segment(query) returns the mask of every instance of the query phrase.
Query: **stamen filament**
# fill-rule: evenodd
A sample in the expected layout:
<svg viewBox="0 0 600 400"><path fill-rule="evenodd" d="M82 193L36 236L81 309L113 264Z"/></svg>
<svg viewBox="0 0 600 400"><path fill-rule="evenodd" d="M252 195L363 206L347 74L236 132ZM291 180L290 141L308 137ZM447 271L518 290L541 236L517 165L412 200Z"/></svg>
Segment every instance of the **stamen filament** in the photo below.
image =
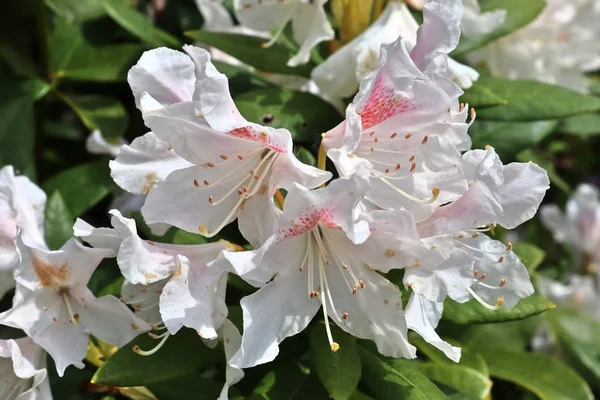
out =
<svg viewBox="0 0 600 400"><path fill-rule="evenodd" d="M137 345L133 346L133 351L137 354L143 356L149 356L155 353L165 344L167 340L170 336L170 333L167 332L165 336L163 337L162 338L158 345L156 346L152 349L147 351L141 350L139 346Z"/></svg>
<svg viewBox="0 0 600 400"><path fill-rule="evenodd" d="M74 313L69 300L68 297L67 291L61 291L62 296L68 312L70 319L70 320L73 324L77 324L78 314Z"/></svg>
<svg viewBox="0 0 600 400"><path fill-rule="evenodd" d="M481 305L490 310L493 311L499 310L502 306L503 303L499 302L495 306L491 306L480 297L469 287L467 289L474 299L480 303Z"/></svg>
<svg viewBox="0 0 600 400"><path fill-rule="evenodd" d="M327 336L330 346L332 352L335 352L339 350L339 344L333 341L332 335L330 327L325 296L321 296L321 301L323 310L326 332ZM321 258L319 258L319 273L320 285L322 290L326 290L323 283L323 273L322 269L323 267Z"/></svg>
<svg viewBox="0 0 600 400"><path fill-rule="evenodd" d="M438 197L440 192L438 188L434 188L432 191L432 197L430 198L422 199L415 197L404 191L400 189L396 186L391 183L385 178L381 177L380 180L387 185L393 189L398 193L410 200L422 204L430 204L434 202Z"/></svg>

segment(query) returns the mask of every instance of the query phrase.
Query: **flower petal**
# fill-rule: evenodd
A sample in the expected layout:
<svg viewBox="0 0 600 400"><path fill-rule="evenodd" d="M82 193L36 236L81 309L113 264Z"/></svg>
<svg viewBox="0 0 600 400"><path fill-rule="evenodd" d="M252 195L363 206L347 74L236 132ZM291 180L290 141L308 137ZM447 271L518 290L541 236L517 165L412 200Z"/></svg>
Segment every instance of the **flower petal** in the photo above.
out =
<svg viewBox="0 0 600 400"><path fill-rule="evenodd" d="M306 3L300 3L299 7L295 9L291 17L293 31L296 42L300 44L300 48L297 54L288 61L287 65L293 67L307 63L310 59L310 52L319 42L330 40L334 38L335 34L330 24L324 9L324 3L328 0L316 0Z"/></svg>
<svg viewBox="0 0 600 400"><path fill-rule="evenodd" d="M228 400L228 391L231 386L243 379L244 373L241 369L231 366L229 362L241 346L242 338L236 326L230 321L226 319L221 329L221 334L223 338L225 355L227 363L226 372L226 381L218 399L219 400Z"/></svg>

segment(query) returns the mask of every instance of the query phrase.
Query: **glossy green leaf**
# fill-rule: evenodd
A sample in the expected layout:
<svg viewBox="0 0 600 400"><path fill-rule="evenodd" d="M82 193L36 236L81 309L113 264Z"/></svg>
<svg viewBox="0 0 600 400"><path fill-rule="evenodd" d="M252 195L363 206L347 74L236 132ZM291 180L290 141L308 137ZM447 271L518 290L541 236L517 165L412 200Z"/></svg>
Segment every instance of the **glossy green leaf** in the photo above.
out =
<svg viewBox="0 0 600 400"><path fill-rule="evenodd" d="M443 319L458 324L494 323L520 320L542 313L556 307L546 298L535 294L523 299L513 307L509 309L502 308L495 311L490 310L486 308L474 299L462 304L454 301L448 298L444 301Z"/></svg>
<svg viewBox="0 0 600 400"><path fill-rule="evenodd" d="M515 159L516 155L524 149L529 148L537 144L550 135L558 125L557 121L515 122L483 121L477 121L469 131L473 139L473 148L483 148L487 145L492 146L504 162L507 162Z"/></svg>
<svg viewBox="0 0 600 400"><path fill-rule="evenodd" d="M13 165L18 172L30 174L34 167L33 162L34 137L35 133L34 122L34 97L27 89L26 82L4 78L0 80L0 121L3 121L0 125L0 166L7 165Z"/></svg>
<svg viewBox="0 0 600 400"><path fill-rule="evenodd" d="M427 363L419 364L419 368L428 378L432 380L453 388L460 392L481 400L485 399L490 394L492 383L490 379L480 372L474 369L455 364Z"/></svg>
<svg viewBox="0 0 600 400"><path fill-rule="evenodd" d="M205 346L201 339L195 331L184 328L179 333L168 339L164 346L151 356L142 356L134 353L132 349L134 345L138 345L142 350L149 350L157 345L158 341L150 338L146 335L140 335L128 344L122 347L101 366L93 377L92 382L95 383L116 386L148 386L168 381L180 377L199 372L204 368L224 358L221 345L212 350Z"/></svg>
<svg viewBox="0 0 600 400"><path fill-rule="evenodd" d="M80 25L68 23L61 19L57 19L53 29L52 44L53 73L56 78L66 78L75 80L96 81L124 81L130 68L137 60L144 50L139 44L119 44L104 46L95 46L86 39Z"/></svg>
<svg viewBox="0 0 600 400"><path fill-rule="evenodd" d="M309 93L279 88L273 88L248 92L236 97L235 102L243 116L250 121L278 128L286 128L291 132L294 140L302 142L313 143L320 141L320 135L337 125L343 118L339 112L331 105L318 97Z"/></svg>
<svg viewBox="0 0 600 400"><path fill-rule="evenodd" d="M533 149L529 149L521 152L517 155L517 160L521 162L528 162L530 161L537 164L546 170L552 185L556 186L566 194L570 194L572 190L569 185L557 172L553 162L545 155L540 152Z"/></svg>
<svg viewBox="0 0 600 400"><path fill-rule="evenodd" d="M483 355L483 351L487 348L491 346L517 350L525 350L529 346L531 339L538 330L543 321L542 316L535 316L523 320L491 324L480 324L468 326L461 326L464 330L457 335L459 341L465 345L462 347L464 351L470 354L479 354Z"/></svg>
<svg viewBox="0 0 600 400"><path fill-rule="evenodd" d="M481 77L461 98L462 102L468 103L477 110L477 118L483 120L491 120L512 122L523 121L532 121L552 119L559 119L571 116L600 110L600 98L579 93L562 87L529 80L509 80L497 78ZM489 97L493 95L497 100L495 105L490 104ZM480 93L487 93L487 97L482 97Z"/></svg>
<svg viewBox="0 0 600 400"><path fill-rule="evenodd" d="M104 0L104 9L109 16L122 27L151 46L159 47L163 46L180 47L179 40L167 32L153 25L150 18L127 6L126 2L119 0Z"/></svg>
<svg viewBox="0 0 600 400"><path fill-rule="evenodd" d="M204 378L195 373L187 376L178 377L174 379L156 384L148 385L148 389L161 400L213 400L218 398L223 387L223 383L212 379ZM230 394L229 398L232 398L231 391L234 389L230 389Z"/></svg>
<svg viewBox="0 0 600 400"><path fill-rule="evenodd" d="M337 400L348 400L356 388L360 379L361 373L361 366L360 359L356 345L351 337L336 326L331 327L333 338L339 345L339 350L333 352L330 347L325 331L325 325L321 323L317 323L311 329L309 335L310 356L317 375L329 393L332 399Z"/></svg>
<svg viewBox="0 0 600 400"><path fill-rule="evenodd" d="M73 229L72 227L75 219L69 210L60 192L59 191L55 191L48 197L45 210L44 230L46 243L51 250L55 250L60 248L67 241L73 236Z"/></svg>
<svg viewBox="0 0 600 400"><path fill-rule="evenodd" d="M497 347L490 347L485 350L484 355L488 363L492 377L512 382L534 393L542 400L592 400L594 397L587 383L576 372L560 361L545 355Z"/></svg>
<svg viewBox="0 0 600 400"><path fill-rule="evenodd" d="M443 339L453 345L461 348L461 357L459 363L456 363L445 356L445 354L435 347L427 342L421 337L415 333L409 333L409 337L410 343L417 347L418 351L418 356L425 355L431 362L444 364L459 365L463 367L473 369L484 375L487 378L489 378L489 370L486 361L480 353L473 349L468 348L458 341L452 338L444 337Z"/></svg>
<svg viewBox="0 0 600 400"><path fill-rule="evenodd" d="M263 77L252 72L247 68L232 65L221 61L213 60L213 63L218 71L226 75L229 83L229 90L232 96L234 97L243 93L259 89L276 88L277 86Z"/></svg>
<svg viewBox="0 0 600 400"><path fill-rule="evenodd" d="M92 207L112 192L115 187L110 175L108 164L105 160L97 162L76 166L58 174L43 183L42 187L48 193L60 192L69 211L75 216L79 216Z"/></svg>
<svg viewBox="0 0 600 400"><path fill-rule="evenodd" d="M60 94L61 99L68 104L86 127L91 130L95 129L99 129L106 138L123 136L128 124L128 116L125 109L121 103L113 98L95 95L71 96Z"/></svg>
<svg viewBox="0 0 600 400"><path fill-rule="evenodd" d="M316 166L317 162L317 161L314 155L307 149L303 147L300 146L295 149L294 153L299 160L305 164L313 166Z"/></svg>
<svg viewBox="0 0 600 400"><path fill-rule="evenodd" d="M288 361L281 364L268 372L257 385L248 400L301 400L305 399L318 400L328 400L329 396L316 377L314 373L307 368L295 362Z"/></svg>
<svg viewBox="0 0 600 400"><path fill-rule="evenodd" d="M534 272L542 263L545 257L545 252L538 247L530 243L522 242L518 242L513 244L513 250L526 267L529 272L530 273Z"/></svg>
<svg viewBox="0 0 600 400"><path fill-rule="evenodd" d="M600 114L583 114L568 118L562 121L560 130L565 133L583 138L587 138L593 136L600 135Z"/></svg>
<svg viewBox="0 0 600 400"><path fill-rule="evenodd" d="M385 400L390 399L394 400L407 398L413 400L438 400L447 399L443 392L420 371L415 361L403 359L390 359L373 353L362 346L357 346L362 363L363 379L371 391L375 394L377 399Z"/></svg>
<svg viewBox="0 0 600 400"><path fill-rule="evenodd" d="M576 311L564 309L556 309L544 317L549 324L561 347L569 362L596 390L600 390L600 337L598 333L600 332L600 323Z"/></svg>
<svg viewBox="0 0 600 400"><path fill-rule="evenodd" d="M462 36L459 44L456 49L452 52L452 56L459 56L473 50L481 47L503 36L507 35L521 27L531 22L543 9L545 5L545 0L529 0L525 1L519 0L488 0L480 2L482 11L492 11L498 9L502 9L506 10L506 16L503 24L502 24L488 34L469 37Z"/></svg>
<svg viewBox="0 0 600 400"><path fill-rule="evenodd" d="M68 21L79 21L101 17L105 12L102 5L102 0L88 0L84 1L78 0L46 0L46 4L60 17Z"/></svg>
<svg viewBox="0 0 600 400"><path fill-rule="evenodd" d="M262 71L275 73L288 74L294 74L309 77L314 64L310 63L294 67L287 67L287 61L294 56L294 51L282 44L276 43L266 49L261 46L269 40L257 37L239 34L223 32L211 32L205 30L189 31L184 34L194 40L219 49L247 64L252 66Z"/></svg>

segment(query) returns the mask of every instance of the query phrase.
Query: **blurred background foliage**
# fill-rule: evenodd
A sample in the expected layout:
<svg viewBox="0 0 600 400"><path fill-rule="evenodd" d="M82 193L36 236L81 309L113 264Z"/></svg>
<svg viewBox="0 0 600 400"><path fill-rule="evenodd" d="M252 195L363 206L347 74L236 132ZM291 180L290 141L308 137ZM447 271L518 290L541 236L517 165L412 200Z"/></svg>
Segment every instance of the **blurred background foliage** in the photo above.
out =
<svg viewBox="0 0 600 400"><path fill-rule="evenodd" d="M313 67L331 52L363 31L382 10L384 1L331 1L328 6L338 39L315 49L310 63L292 69L285 64L297 48L287 29L275 45L265 50L259 44L264 40L236 34L202 31L203 19L193 0L169 0L159 13L156 8L160 1L100 0L22 0L3 3L0 20L0 166L10 164L39 183L48 195L46 230L49 246L59 248L72 234L71 225L78 216L97 226L108 226L107 212L117 188L109 176L108 156L88 154L84 141L90 132L98 128L110 142L129 141L147 132L126 81L127 72L145 50L161 46L179 49L183 43L201 43L224 51L254 68L215 63L229 78L231 91L240 110L248 120L291 130L298 155L305 162L314 164L321 133L337 125L343 118L339 110L315 95L284 88L272 82L272 73L308 77ZM316 320L306 332L284 341L277 361L247 370L245 378L230 391L231 398L268 399L460 399L589 399L600 390L600 323L575 312L558 309L543 296L533 295L513 309L490 312L475 302L460 305L447 301L440 330L445 338L463 347L463 359L456 365L416 336L410 339L419 348L420 361L392 360L379 356L371 344L351 338L338 329L334 333L343 350L332 354ZM600 134L600 79L590 74L592 96L537 82L511 81L490 77L483 70L481 79L460 99L478 110L477 120L470 131L476 149L492 144L504 161L534 161L547 169L553 184L544 201L563 205L578 182L600 183L598 151ZM143 358L133 353L129 345L116 352L100 342L91 342L86 369L68 368L65 378L50 376L55 399L109 399L122 398L167 400L217 398L226 371L221 348L210 349L189 329L169 340L155 355ZM561 280L572 268L568 249L554 244L550 233L534 218L515 232L495 231L496 237L515 242L515 248L534 278L544 274ZM462 42L452 56L459 57L530 22L543 7L543 0L515 1L482 0L483 9L507 8L506 23L486 36ZM119 295L121 279L115 261L106 261L89 284L95 293ZM231 320L241 329L239 299L253 290L237 277L231 277L228 299ZM531 340L544 326L554 340L551 352L531 353ZM161 240L174 243L202 243L204 238L172 228ZM237 229L229 227L221 236L242 243ZM401 287L402 271L393 271L388 277ZM143 347L152 347L152 340L144 336L133 341ZM139 214L135 215L146 237L156 239L144 226ZM10 294L2 300L3 310L10 306ZM15 333L5 328L3 338Z"/></svg>

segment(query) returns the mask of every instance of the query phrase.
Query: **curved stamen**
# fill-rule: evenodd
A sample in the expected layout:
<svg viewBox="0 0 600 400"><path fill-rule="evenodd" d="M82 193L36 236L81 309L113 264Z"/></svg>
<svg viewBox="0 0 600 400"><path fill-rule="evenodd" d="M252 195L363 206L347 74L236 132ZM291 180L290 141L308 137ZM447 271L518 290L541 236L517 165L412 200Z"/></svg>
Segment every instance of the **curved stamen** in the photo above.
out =
<svg viewBox="0 0 600 400"><path fill-rule="evenodd" d="M391 183L385 178L381 177L380 180L398 193L410 200L422 204L430 204L434 202L438 197L440 192L439 188L434 188L432 191L432 197L424 199L417 198L404 191Z"/></svg>
<svg viewBox="0 0 600 400"><path fill-rule="evenodd" d="M329 323L329 318L327 312L327 307L326 303L325 296L321 296L321 300L324 317L326 332L327 336L330 346L332 352L338 351L340 347L338 343L333 341L331 330ZM323 258L319 257L319 273L320 285L323 290L330 291L323 284L323 273L322 269L323 269L322 259Z"/></svg>
<svg viewBox="0 0 600 400"><path fill-rule="evenodd" d="M480 297L469 287L470 288L466 288L476 301L477 301L486 308L492 311L495 311L501 308L504 303L504 301L503 297L498 297L497 299L497 303L495 306L491 306Z"/></svg>
<svg viewBox="0 0 600 400"><path fill-rule="evenodd" d="M67 309L71 323L76 324L77 324L78 318L79 318L79 314L74 313L69 300L68 297L68 290L62 290L61 288L61 293L62 297Z"/></svg>
<svg viewBox="0 0 600 400"><path fill-rule="evenodd" d="M162 338L158 345L153 348L152 349L147 351L141 350L139 346L138 345L134 345L132 349L137 354L143 356L149 356L155 353L165 344L167 340L170 336L170 333L167 332L165 336L163 337Z"/></svg>

